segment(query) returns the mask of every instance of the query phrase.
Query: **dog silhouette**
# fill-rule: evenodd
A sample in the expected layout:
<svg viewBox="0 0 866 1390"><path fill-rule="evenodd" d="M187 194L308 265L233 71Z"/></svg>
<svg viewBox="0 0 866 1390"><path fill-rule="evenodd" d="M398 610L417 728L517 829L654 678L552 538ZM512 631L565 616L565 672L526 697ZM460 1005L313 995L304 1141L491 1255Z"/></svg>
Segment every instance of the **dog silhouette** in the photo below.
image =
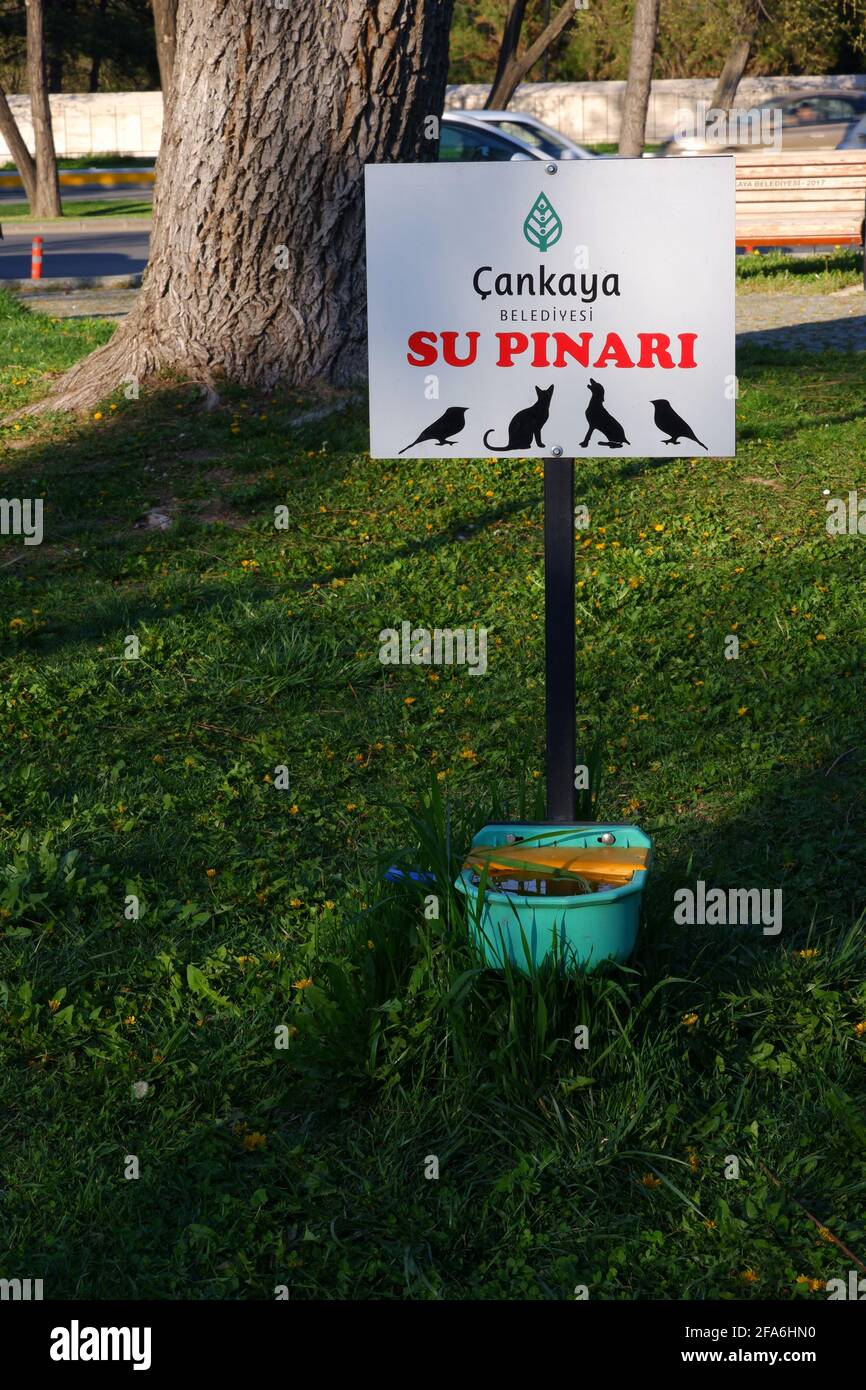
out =
<svg viewBox="0 0 866 1390"><path fill-rule="evenodd" d="M535 387L537 399L536 403L516 413L511 419L508 429L508 443L504 446L496 446L488 443L488 436L493 432L492 428L486 431L484 437L484 446L495 453L520 449L524 450L531 447L533 443L540 448L544 447L540 433L548 419L551 399L554 387L552 385L545 389Z"/></svg>
<svg viewBox="0 0 866 1390"><path fill-rule="evenodd" d="M669 435L662 442L666 444L678 444L681 437L694 442L707 451L707 446L699 439L688 424L677 413L666 399L658 399L650 402L654 408L654 420L657 427L662 433Z"/></svg>
<svg viewBox="0 0 866 1390"><path fill-rule="evenodd" d="M455 443L447 436L458 433L465 427L465 415L468 408L464 407L450 407L432 424L420 433L418 437L409 445L398 452L402 454L419 443L434 439L440 446Z"/></svg>
<svg viewBox="0 0 866 1390"><path fill-rule="evenodd" d="M604 406L605 388L591 377L587 386L592 395L585 416L589 427L580 447L587 447L595 430L605 436L604 445L611 448L620 448L624 444L629 444L623 428Z"/></svg>

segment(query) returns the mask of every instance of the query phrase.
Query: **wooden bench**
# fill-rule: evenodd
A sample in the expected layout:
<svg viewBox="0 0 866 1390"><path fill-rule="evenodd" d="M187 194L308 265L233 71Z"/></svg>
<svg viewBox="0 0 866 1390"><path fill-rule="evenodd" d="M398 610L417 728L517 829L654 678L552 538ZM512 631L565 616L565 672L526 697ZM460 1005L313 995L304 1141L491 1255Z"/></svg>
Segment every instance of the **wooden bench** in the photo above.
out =
<svg viewBox="0 0 866 1390"><path fill-rule="evenodd" d="M736 157L736 244L750 252L754 247L800 245L862 245L866 212L866 150L822 150L783 152L737 152Z"/></svg>

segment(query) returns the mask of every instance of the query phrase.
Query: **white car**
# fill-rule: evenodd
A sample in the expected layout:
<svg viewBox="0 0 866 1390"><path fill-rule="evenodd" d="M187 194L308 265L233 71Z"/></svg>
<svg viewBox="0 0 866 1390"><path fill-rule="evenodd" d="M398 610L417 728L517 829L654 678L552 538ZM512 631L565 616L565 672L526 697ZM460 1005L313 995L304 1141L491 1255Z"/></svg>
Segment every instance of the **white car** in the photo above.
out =
<svg viewBox="0 0 866 1390"><path fill-rule="evenodd" d="M499 136L514 142L517 149L524 149L535 159L569 160L598 157L527 112L504 110L445 111L443 121L469 122L473 126L492 128ZM497 158L508 158L500 153Z"/></svg>
<svg viewBox="0 0 866 1390"><path fill-rule="evenodd" d="M550 157L485 122L475 119L477 113L458 112L444 112L441 123L438 156L439 161L478 162L545 159Z"/></svg>
<svg viewBox="0 0 866 1390"><path fill-rule="evenodd" d="M548 158L560 160L598 158L594 153L584 148L554 128L547 125L534 116L526 112L505 110L481 110L471 113L476 118L494 125L498 130L519 140Z"/></svg>

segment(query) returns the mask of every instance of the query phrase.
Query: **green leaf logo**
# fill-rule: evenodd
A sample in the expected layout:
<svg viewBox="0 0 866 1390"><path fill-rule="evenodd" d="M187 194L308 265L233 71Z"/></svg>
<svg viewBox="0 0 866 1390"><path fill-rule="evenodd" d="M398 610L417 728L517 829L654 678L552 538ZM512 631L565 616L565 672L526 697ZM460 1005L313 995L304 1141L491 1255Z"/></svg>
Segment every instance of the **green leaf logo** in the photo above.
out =
<svg viewBox="0 0 866 1390"><path fill-rule="evenodd" d="M562 223L556 211L544 194L540 193L523 224L523 230L526 240L543 253L560 239L562 232Z"/></svg>

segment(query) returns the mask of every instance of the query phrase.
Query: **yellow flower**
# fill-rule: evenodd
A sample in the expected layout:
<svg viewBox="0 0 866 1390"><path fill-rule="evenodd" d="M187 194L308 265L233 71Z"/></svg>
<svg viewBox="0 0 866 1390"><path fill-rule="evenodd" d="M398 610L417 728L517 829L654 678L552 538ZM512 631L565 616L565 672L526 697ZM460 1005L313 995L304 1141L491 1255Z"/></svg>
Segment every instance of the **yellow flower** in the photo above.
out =
<svg viewBox="0 0 866 1390"><path fill-rule="evenodd" d="M53 1013L59 1009L60 1005L60 999L53 998L48 1001L48 1006L49 1010Z"/></svg>
<svg viewBox="0 0 866 1390"><path fill-rule="evenodd" d="M866 1031L866 1020L857 1023L854 1027L855 1035L860 1038Z"/></svg>
<svg viewBox="0 0 866 1390"><path fill-rule="evenodd" d="M811 959L818 956L819 952L818 948L806 948L796 952L797 956L802 959Z"/></svg>
<svg viewBox="0 0 866 1390"><path fill-rule="evenodd" d="M162 754L158 754L153 756L153 763L160 765L164 764L164 758Z"/></svg>
<svg viewBox="0 0 866 1390"><path fill-rule="evenodd" d="M216 875L216 870L212 868L208 868L206 872L207 877L213 879Z"/></svg>
<svg viewBox="0 0 866 1390"><path fill-rule="evenodd" d="M740 707L737 712L740 717L744 716L748 711L748 707Z"/></svg>
<svg viewBox="0 0 866 1390"><path fill-rule="evenodd" d="M698 1023L699 1017L697 1013L691 1012L683 1015L681 1019L682 1025L686 1027L692 1027Z"/></svg>
<svg viewBox="0 0 866 1390"><path fill-rule="evenodd" d="M641 1177L641 1184L648 1188L653 1189L661 1187L661 1182L659 1178L649 1172Z"/></svg>
<svg viewBox="0 0 866 1390"><path fill-rule="evenodd" d="M655 524L653 529L658 533L663 532L665 528L664 524L659 523Z"/></svg>
<svg viewBox="0 0 866 1390"><path fill-rule="evenodd" d="M289 807L289 814L293 816L298 814L299 809L298 804L294 803Z"/></svg>
<svg viewBox="0 0 866 1390"><path fill-rule="evenodd" d="M267 1139L265 1134L258 1132L252 1132L244 1136L243 1141L243 1146L246 1151L251 1152L262 1148L266 1146Z"/></svg>
<svg viewBox="0 0 866 1390"><path fill-rule="evenodd" d="M298 898L292 898L290 901L290 906L294 908L298 908L302 905L302 901Z"/></svg>
<svg viewBox="0 0 866 1390"><path fill-rule="evenodd" d="M136 1022L136 1017L133 1013L127 1017L123 1019L123 1023L127 1026L134 1026Z"/></svg>
<svg viewBox="0 0 866 1390"><path fill-rule="evenodd" d="M694 1173L698 1171L699 1167L699 1161L697 1153L694 1149L688 1149L688 1158L690 1170Z"/></svg>
<svg viewBox="0 0 866 1390"><path fill-rule="evenodd" d="M98 421L103 419L103 413L99 411L94 413L93 418L94 420Z"/></svg>
<svg viewBox="0 0 866 1390"><path fill-rule="evenodd" d="M24 626L24 620L20 618L15 618L9 621L9 628L15 630Z"/></svg>
<svg viewBox="0 0 866 1390"><path fill-rule="evenodd" d="M303 990L308 988L314 984L312 977L307 977L294 983L293 987L297 990Z"/></svg>
<svg viewBox="0 0 866 1390"><path fill-rule="evenodd" d="M706 1229L711 1230L716 1229L716 1224L715 1220L710 1219L704 1220L703 1224Z"/></svg>
<svg viewBox="0 0 866 1390"><path fill-rule="evenodd" d="M471 761L476 761L478 756L477 753L470 749L467 748L462 750L460 755L463 759Z"/></svg>
<svg viewBox="0 0 866 1390"><path fill-rule="evenodd" d="M410 706L416 702L416 697L406 697L403 702L405 706Z"/></svg>
<svg viewBox="0 0 866 1390"><path fill-rule="evenodd" d="M753 1283L759 1279L759 1275L753 1270L750 1268L741 1272L740 1277L744 1282Z"/></svg>
<svg viewBox="0 0 866 1390"><path fill-rule="evenodd" d="M350 812L357 810L357 803L346 803L346 810Z"/></svg>
<svg viewBox="0 0 866 1390"><path fill-rule="evenodd" d="M330 900L326 900L324 904L325 908L329 910L333 910L336 905L334 901Z"/></svg>
<svg viewBox="0 0 866 1390"><path fill-rule="evenodd" d="M818 1233L824 1241L833 1242L833 1237L828 1227L824 1226L818 1227Z"/></svg>
<svg viewBox="0 0 866 1390"><path fill-rule="evenodd" d="M826 1281L801 1274L797 1276L795 1282L808 1287L810 1291L815 1292L820 1290L826 1287Z"/></svg>

